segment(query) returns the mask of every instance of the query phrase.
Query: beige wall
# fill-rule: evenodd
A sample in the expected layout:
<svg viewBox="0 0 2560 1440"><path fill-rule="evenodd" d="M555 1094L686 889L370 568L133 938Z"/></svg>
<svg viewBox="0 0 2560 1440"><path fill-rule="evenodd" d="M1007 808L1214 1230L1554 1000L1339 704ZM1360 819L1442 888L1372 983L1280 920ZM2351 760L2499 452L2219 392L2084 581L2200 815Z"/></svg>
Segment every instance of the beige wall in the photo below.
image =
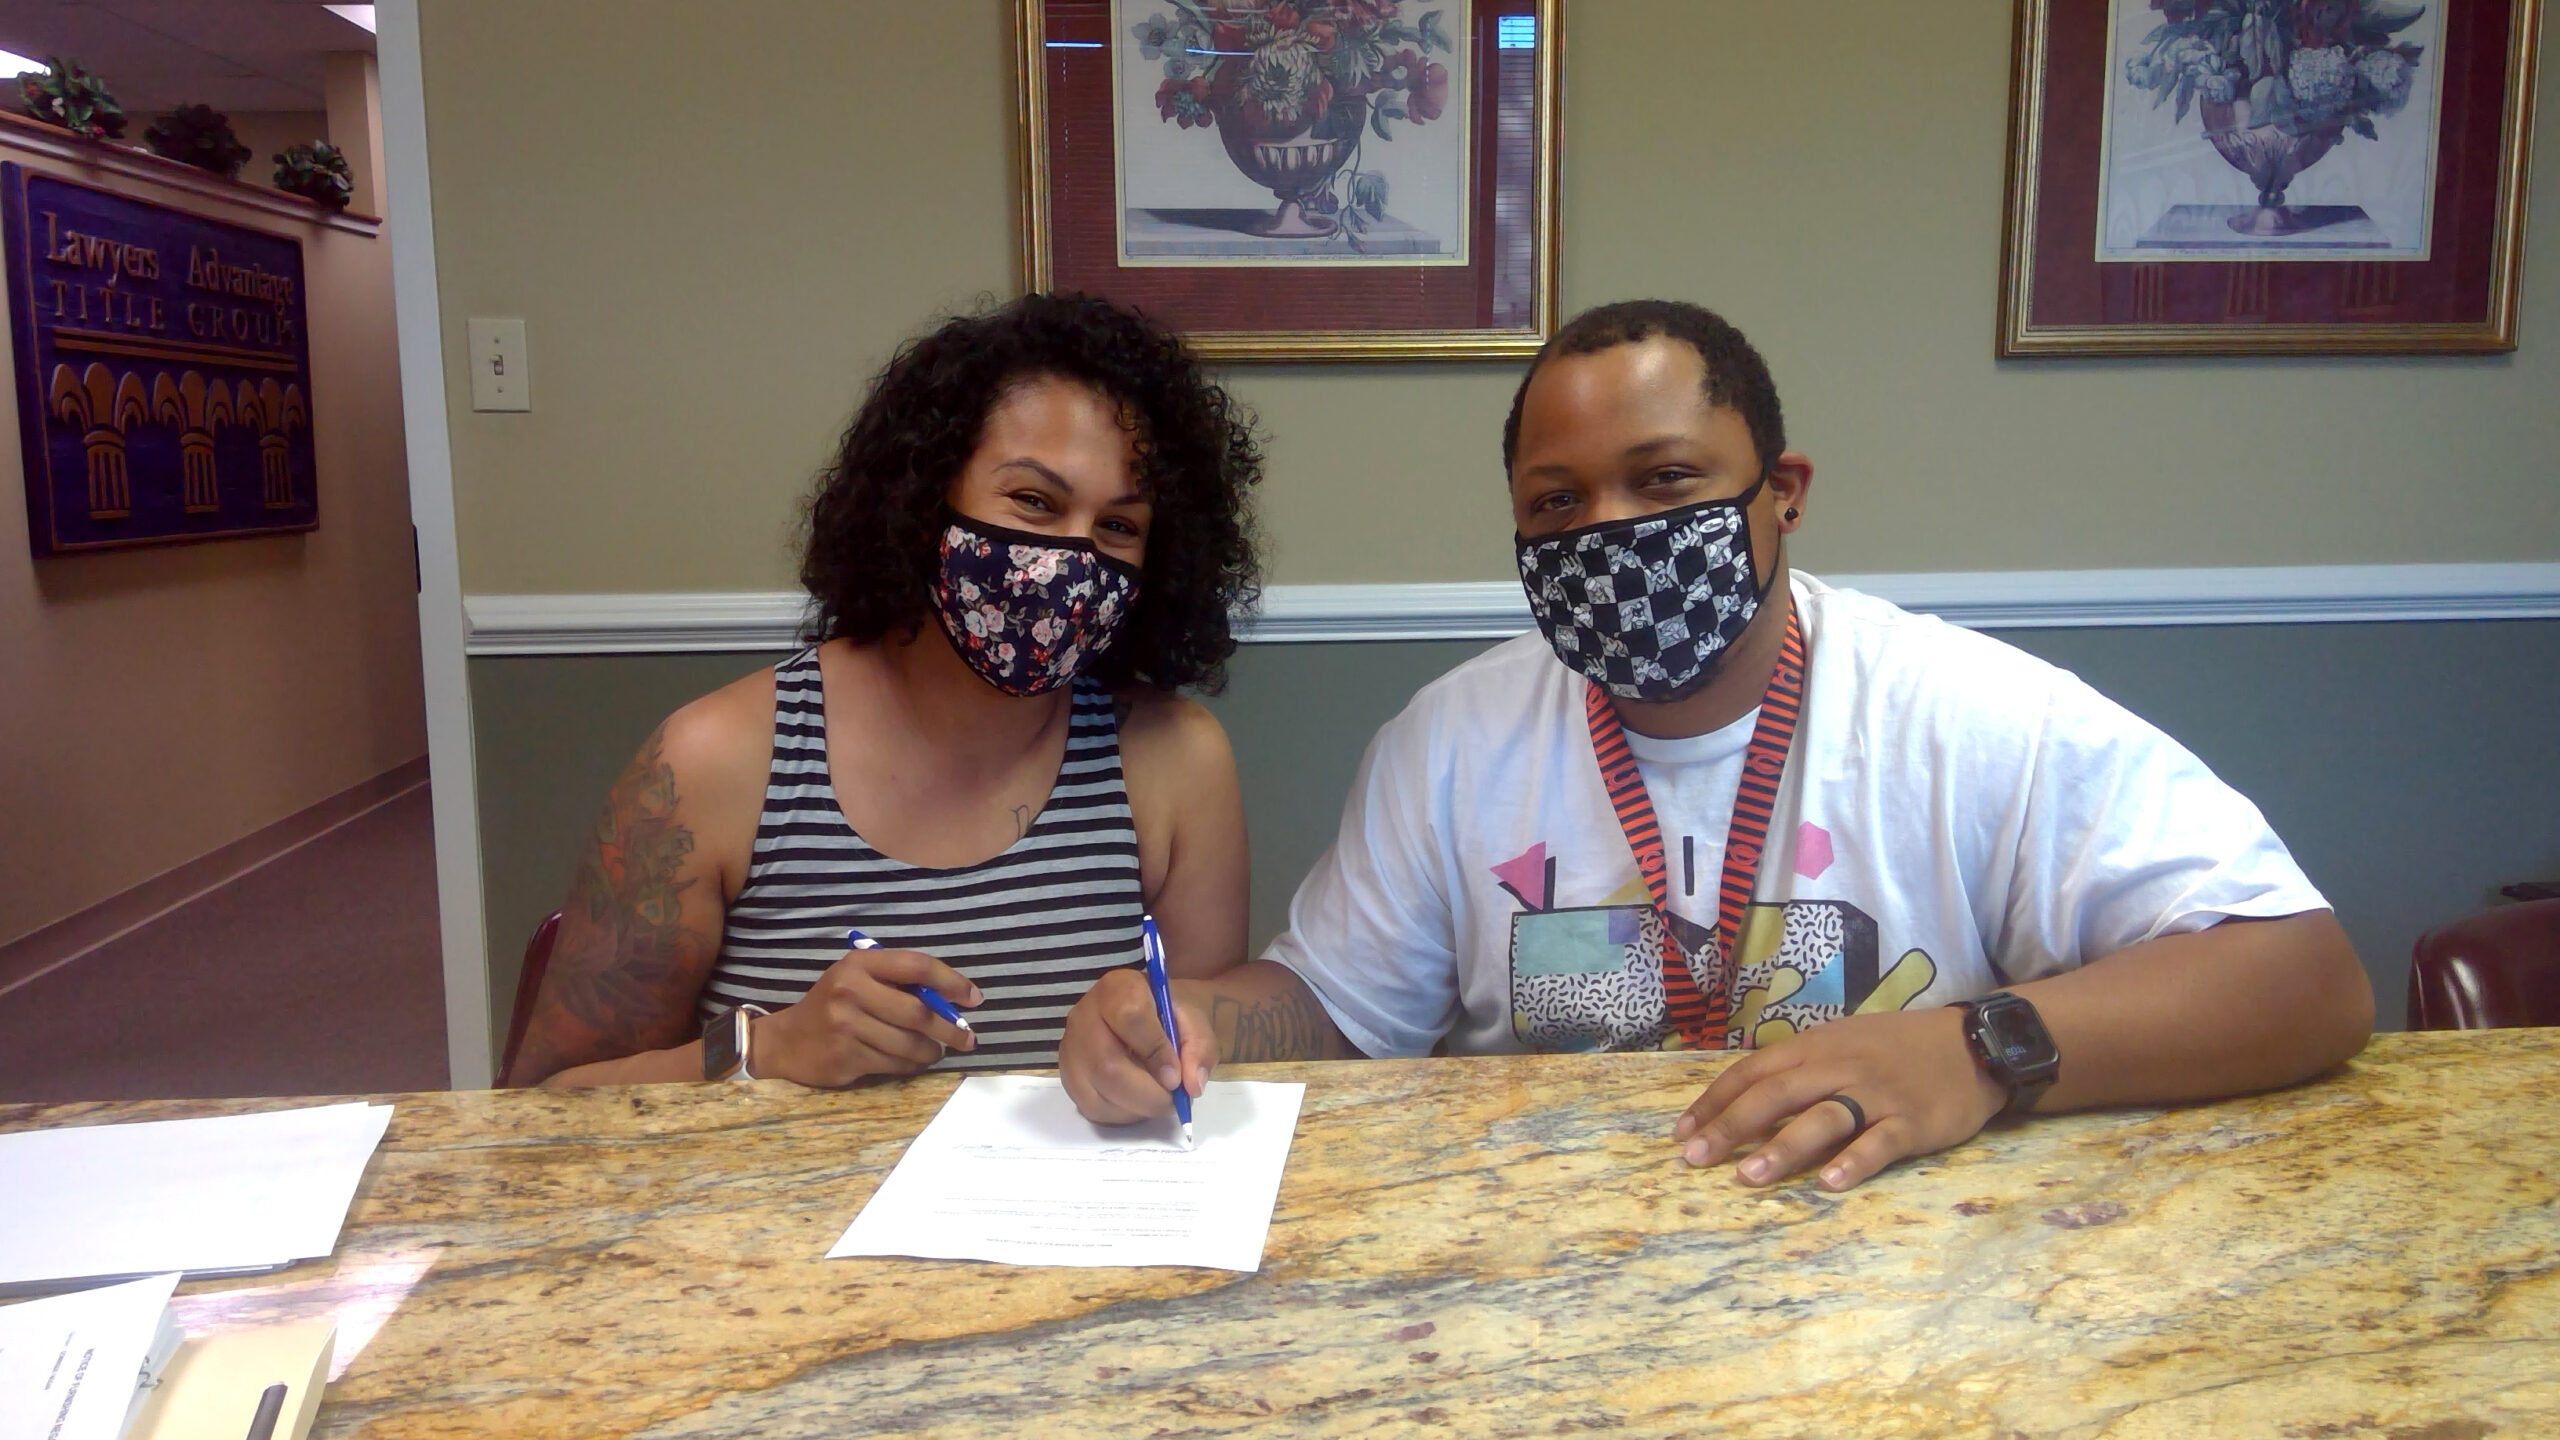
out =
<svg viewBox="0 0 2560 1440"><path fill-rule="evenodd" d="M1013 286L1010 62L1002 7L992 0L957 3L506 3L427 3L420 21L463 583L465 592L769 588L789 583L784 543L793 503L841 427L860 384L898 337L927 313ZM473 414L462 340L470 316L526 318L533 413Z"/></svg>
<svg viewBox="0 0 2560 1440"><path fill-rule="evenodd" d="M406 480L386 241L178 196L180 203L235 222L302 238L308 293L320 529L303 535L30 560L18 445L0 451L0 778L0 943L40 927L423 754L425 743ZM15 386L0 385L0 416L14 428ZM12 151L7 158L63 174L69 167ZM150 185L79 177L154 199Z"/></svg>
<svg viewBox="0 0 2560 1440"><path fill-rule="evenodd" d="M1835 572L2560 559L2560 186L2542 185L2534 205L2520 356L2477 361L1994 363L1991 358L2010 45L2008 0L1954 0L1913 14L1834 1L1568 0L1563 271L1567 309L1641 293L1684 296L1722 307L1767 350L1820 481L1802 560ZM869 372L927 315L1015 284L1013 75L1008 1L765 0L733 5L424 0L422 22L464 587L471 592L763 589L788 585L791 511ZM1250 368L1234 381L1268 421L1273 467L1263 500L1273 579L1286 582L1493 579L1510 574L1496 441L1516 366ZM458 341L473 314L528 319L534 413L471 414Z"/></svg>

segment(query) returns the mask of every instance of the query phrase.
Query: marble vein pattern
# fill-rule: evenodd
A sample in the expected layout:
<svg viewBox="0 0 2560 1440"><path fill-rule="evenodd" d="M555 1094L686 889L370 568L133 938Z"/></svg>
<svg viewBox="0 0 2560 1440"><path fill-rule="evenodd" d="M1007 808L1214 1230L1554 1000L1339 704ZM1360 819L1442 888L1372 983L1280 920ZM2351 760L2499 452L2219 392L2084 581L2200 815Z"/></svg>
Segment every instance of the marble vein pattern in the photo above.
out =
<svg viewBox="0 0 2560 1440"><path fill-rule="evenodd" d="M2452 1440L2560 1434L2559 1030L2382 1037L2342 1071L2294 1090L2211 1105L2029 1120L1832 1197L1801 1181L1761 1192L1679 1164L1667 1127L1724 1060L1672 1054L1234 1067L1233 1077L1303 1079L1310 1086L1261 1271L1041 1270L964 1263L820 1258L955 1083L943 1077L822 1094L782 1084L404 1095L335 1255L274 1276L187 1285L178 1303L193 1329L336 1314L340 1365L314 1434L333 1437L1540 1435L2279 1437L2283 1440ZM243 1101L0 1107L0 1129L270 1108Z"/></svg>

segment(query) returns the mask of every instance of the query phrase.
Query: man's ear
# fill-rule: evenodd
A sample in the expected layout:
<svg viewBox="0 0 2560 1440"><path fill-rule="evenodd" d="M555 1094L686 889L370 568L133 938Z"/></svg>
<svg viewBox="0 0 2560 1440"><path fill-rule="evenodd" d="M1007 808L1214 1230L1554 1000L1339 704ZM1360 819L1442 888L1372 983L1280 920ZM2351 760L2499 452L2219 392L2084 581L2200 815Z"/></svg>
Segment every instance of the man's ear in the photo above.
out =
<svg viewBox="0 0 2560 1440"><path fill-rule="evenodd" d="M1809 458L1801 452L1791 450L1782 453L1771 467L1766 485L1780 534L1792 533L1802 522L1814 476L1814 467Z"/></svg>

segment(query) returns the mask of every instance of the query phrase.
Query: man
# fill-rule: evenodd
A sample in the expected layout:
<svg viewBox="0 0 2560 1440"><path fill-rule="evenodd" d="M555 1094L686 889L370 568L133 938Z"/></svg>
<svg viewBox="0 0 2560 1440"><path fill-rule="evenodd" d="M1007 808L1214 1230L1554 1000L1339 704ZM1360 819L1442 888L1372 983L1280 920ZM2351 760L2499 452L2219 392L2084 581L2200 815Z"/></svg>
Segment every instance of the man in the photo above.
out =
<svg viewBox="0 0 2560 1440"><path fill-rule="evenodd" d="M1541 350L1516 396L1504 443L1521 570L1541 632L1499 646L1430 685L1372 742L1333 846L1304 883L1267 958L1176 988L1186 1047L1176 1060L1135 977L1106 976L1069 1020L1061 1074L1086 1115L1109 1124L1163 1112L1172 1083L1196 1089L1217 1060L1704 1046L1747 1049L1671 1126L1688 1163L1708 1166L1744 1151L1740 1179L1764 1185L1817 1165L1825 1189L1853 1186L1898 1159L1963 1142L2002 1112L2177 1101L2283 1086L2345 1060L2370 1034L2371 989L2339 925L2255 808L2178 745L2068 674L1998 642L1789 571L1785 539L1806 522L1814 467L1786 444L1775 387L1748 341L1711 312L1672 302L1627 302L1584 313Z"/></svg>

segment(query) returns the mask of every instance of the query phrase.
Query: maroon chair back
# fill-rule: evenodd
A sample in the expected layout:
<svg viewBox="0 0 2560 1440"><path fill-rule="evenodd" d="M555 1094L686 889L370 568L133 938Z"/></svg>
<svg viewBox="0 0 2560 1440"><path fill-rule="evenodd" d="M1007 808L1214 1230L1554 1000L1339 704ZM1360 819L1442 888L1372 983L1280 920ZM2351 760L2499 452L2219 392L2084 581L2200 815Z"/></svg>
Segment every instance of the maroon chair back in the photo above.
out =
<svg viewBox="0 0 2560 1440"><path fill-rule="evenodd" d="M536 927L526 946L513 1005L510 1025L497 1072L499 1084L507 1084L526 1034L534 1002L539 993L561 922L561 914L555 910Z"/></svg>
<svg viewBox="0 0 2560 1440"><path fill-rule="evenodd" d="M2408 1023L2411 1030L2481 1029L2560 1025L2560 900L2542 900L2488 910L2425 933L2413 948L2409 982Z"/></svg>

